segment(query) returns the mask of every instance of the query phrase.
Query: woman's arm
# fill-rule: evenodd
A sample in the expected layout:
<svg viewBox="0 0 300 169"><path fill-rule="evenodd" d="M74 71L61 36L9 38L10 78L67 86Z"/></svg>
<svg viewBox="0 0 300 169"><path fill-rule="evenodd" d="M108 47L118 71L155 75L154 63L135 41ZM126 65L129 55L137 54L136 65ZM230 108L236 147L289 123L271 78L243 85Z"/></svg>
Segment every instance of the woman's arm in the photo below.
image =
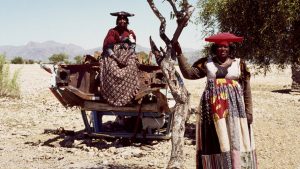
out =
<svg viewBox="0 0 300 169"><path fill-rule="evenodd" d="M178 60L179 67L181 71L184 78L189 79L198 79L202 78L206 76L205 63L207 60L207 58L204 58L200 59L197 61L191 66L191 65L187 63L187 59L182 55L184 54L181 54L177 56Z"/></svg>
<svg viewBox="0 0 300 169"><path fill-rule="evenodd" d="M252 97L250 83L250 77L251 75L249 70L246 64L242 59L241 61L241 76L240 80L243 90L244 99L245 107L246 114L248 123L251 124L253 121L253 110Z"/></svg>
<svg viewBox="0 0 300 169"><path fill-rule="evenodd" d="M176 43L173 43L173 46L177 55L179 67L181 71L184 78L189 79L198 79L202 78L206 76L205 62L207 61L207 58L200 59L193 64L193 66L190 66L187 61L187 60L182 53L181 47L180 46L178 42L174 42Z"/></svg>
<svg viewBox="0 0 300 169"><path fill-rule="evenodd" d="M113 30L115 29L110 29L107 34L104 40L103 45L103 51L109 55L110 56L114 54L113 49L112 51L113 47L113 46L117 41L116 37L119 36L115 34L118 34L117 31Z"/></svg>

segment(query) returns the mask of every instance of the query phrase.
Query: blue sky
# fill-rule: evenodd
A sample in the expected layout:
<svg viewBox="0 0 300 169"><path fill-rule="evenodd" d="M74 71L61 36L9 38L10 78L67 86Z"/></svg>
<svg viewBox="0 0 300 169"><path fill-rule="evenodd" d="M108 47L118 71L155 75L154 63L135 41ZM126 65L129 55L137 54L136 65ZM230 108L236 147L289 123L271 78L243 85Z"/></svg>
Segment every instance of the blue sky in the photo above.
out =
<svg viewBox="0 0 300 169"><path fill-rule="evenodd" d="M130 23L129 28L133 30L137 36L137 43L145 47L149 47L149 36L151 36L157 44L164 47L163 43L159 37L159 27L160 23L158 19L151 10L146 0L58 0L0 0L0 19L1 23L0 30L0 46L7 45L24 45L31 41L40 42L51 40L67 44L71 43L81 46L86 49L89 49L101 46L108 29L114 27L116 18L110 15L111 12L124 11L130 12L136 15L128 19ZM202 27L190 24L184 30L179 40L181 46L185 48L202 49L205 44L201 32ZM157 7L167 19L167 28L166 32L169 37L173 35L176 25L175 20L169 20L171 8L168 2L164 2L161 0L155 0ZM196 0L190 0L190 3L196 7ZM196 12L194 12L192 18L195 18Z"/></svg>

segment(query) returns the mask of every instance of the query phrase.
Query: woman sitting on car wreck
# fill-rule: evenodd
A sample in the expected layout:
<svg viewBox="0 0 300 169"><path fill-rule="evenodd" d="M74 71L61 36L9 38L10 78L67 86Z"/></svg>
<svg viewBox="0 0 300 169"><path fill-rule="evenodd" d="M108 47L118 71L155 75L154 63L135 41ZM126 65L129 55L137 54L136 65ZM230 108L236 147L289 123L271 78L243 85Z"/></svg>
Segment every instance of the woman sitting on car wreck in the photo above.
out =
<svg viewBox="0 0 300 169"><path fill-rule="evenodd" d="M101 94L106 101L110 104L116 106L123 106L129 103L139 90L139 82L137 74L138 70L137 65L137 57L135 53L136 37L133 31L127 28L129 22L128 18L135 15L127 12L121 11L122 12L111 13L112 16L117 16L116 27L109 30L103 43L103 51L102 56L100 60L100 90Z"/></svg>

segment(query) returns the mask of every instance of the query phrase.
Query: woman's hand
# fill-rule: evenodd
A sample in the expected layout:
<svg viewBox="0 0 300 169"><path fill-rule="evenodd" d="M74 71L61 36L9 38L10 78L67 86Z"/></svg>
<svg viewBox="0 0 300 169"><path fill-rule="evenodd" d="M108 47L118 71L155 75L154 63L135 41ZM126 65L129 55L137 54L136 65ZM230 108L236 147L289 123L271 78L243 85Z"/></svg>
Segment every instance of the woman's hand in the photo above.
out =
<svg viewBox="0 0 300 169"><path fill-rule="evenodd" d="M252 124L253 120L253 118L252 114L250 114L246 113L247 121L249 125Z"/></svg>
<svg viewBox="0 0 300 169"><path fill-rule="evenodd" d="M114 59L120 68L126 67L127 66L126 63L122 62L117 56L113 54L114 55L109 56Z"/></svg>

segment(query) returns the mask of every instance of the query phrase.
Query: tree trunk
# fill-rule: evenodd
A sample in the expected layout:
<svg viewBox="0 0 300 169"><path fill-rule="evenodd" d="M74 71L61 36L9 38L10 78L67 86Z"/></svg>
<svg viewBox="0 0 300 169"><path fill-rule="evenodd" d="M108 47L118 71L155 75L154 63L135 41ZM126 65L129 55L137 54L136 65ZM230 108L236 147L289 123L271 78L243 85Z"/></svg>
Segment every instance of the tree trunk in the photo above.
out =
<svg viewBox="0 0 300 169"><path fill-rule="evenodd" d="M177 10L177 8L174 0L167 0L170 4L177 19L177 27L171 40L165 33L166 20L158 10L154 4L153 0L147 0L150 6L154 13L158 18L161 22L160 29L160 35L161 39L165 42L167 48L166 51L162 49L159 51L157 47L150 37L151 50L155 57L157 62L160 66L165 77L169 88L172 94L175 101L176 101L173 121L172 126L172 147L171 156L167 168L170 169L180 169L184 168L184 162L183 151L184 141L185 123L189 109L190 94L185 87L181 78L179 74L175 69L175 65L176 53L172 43L177 42L180 35L183 29L187 24L194 10L187 0L182 0L181 10Z"/></svg>
<svg viewBox="0 0 300 169"><path fill-rule="evenodd" d="M187 102L183 103L181 103L175 106L175 110L174 114L172 130L172 149L170 159L167 168L170 169L180 169L184 168L184 158L183 151L184 143L185 123L186 119L189 109L189 95L187 98Z"/></svg>
<svg viewBox="0 0 300 169"><path fill-rule="evenodd" d="M300 94L300 61L292 63L291 69L292 71L292 82L291 91L294 92L299 92Z"/></svg>
<svg viewBox="0 0 300 169"><path fill-rule="evenodd" d="M172 135L171 139L172 143L172 149L170 159L168 163L167 169L183 169L184 167L184 159L183 152L184 142L185 124L187 116L189 111L190 101L190 94L185 87L183 83L183 81L179 74L179 73L176 72L174 65L174 61L169 57L165 57L162 61L160 65L164 74L166 78L170 89L175 101L176 101L174 113L174 116L172 124Z"/></svg>
<svg viewBox="0 0 300 169"><path fill-rule="evenodd" d="M171 139L172 143L172 149L170 159L168 163L167 169L180 169L184 168L184 161L183 150L184 142L185 124L187 116L189 109L190 94L185 87L181 78L178 72L176 72L174 64L174 60L171 59L171 57L163 57L158 54L156 46L150 37L151 49L154 54L155 54L156 58L163 58L159 64L166 79L168 84L169 89L170 89L174 99L176 101L175 108L174 112L172 112L174 116L172 123L172 135Z"/></svg>

